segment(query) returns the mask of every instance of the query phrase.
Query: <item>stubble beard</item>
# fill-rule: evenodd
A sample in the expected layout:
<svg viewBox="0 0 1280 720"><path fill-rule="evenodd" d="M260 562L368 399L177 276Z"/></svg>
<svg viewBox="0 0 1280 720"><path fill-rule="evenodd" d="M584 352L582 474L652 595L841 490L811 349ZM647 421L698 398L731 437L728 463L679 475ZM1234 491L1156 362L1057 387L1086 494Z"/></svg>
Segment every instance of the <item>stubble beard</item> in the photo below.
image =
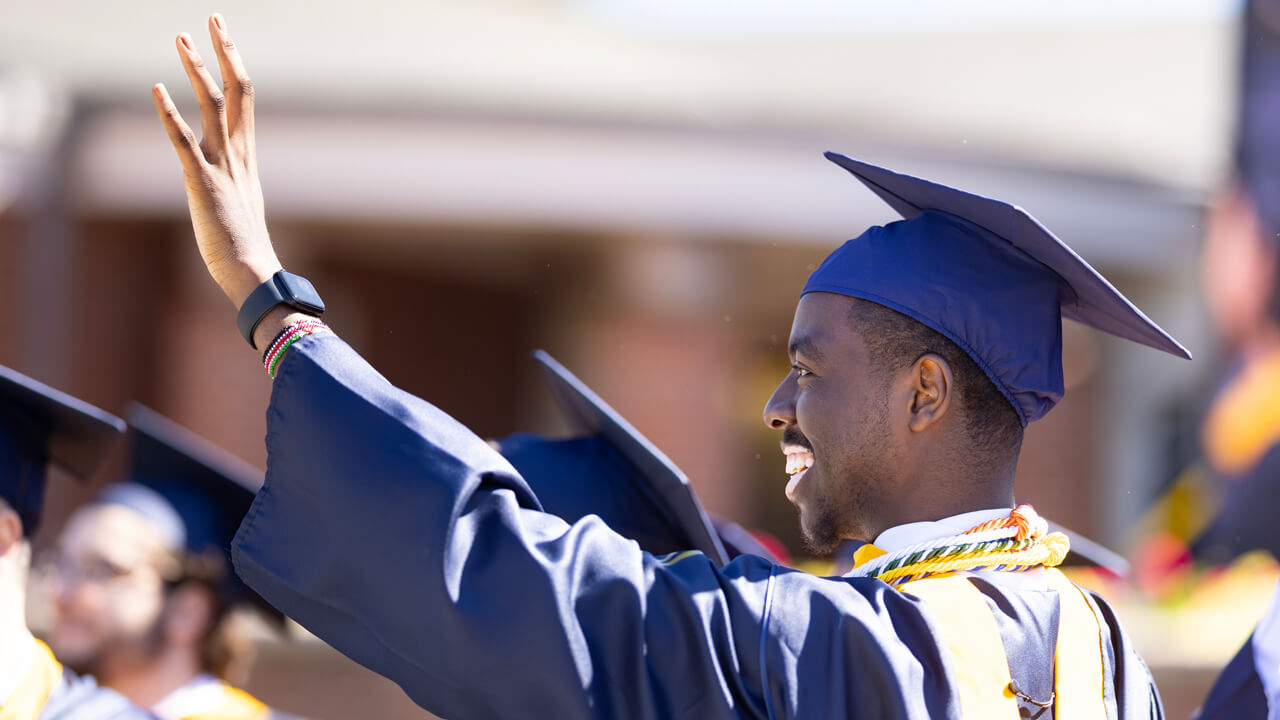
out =
<svg viewBox="0 0 1280 720"><path fill-rule="evenodd" d="M815 487L815 495L801 518L802 540L807 551L816 556L829 556L846 540L875 541L874 533L879 526L877 519L882 515L879 489L885 487L890 477L888 464L892 462L887 427L887 407L864 418L849 438L839 463L831 462L821 470L836 466L846 469L842 477L819 478L826 481Z"/></svg>
<svg viewBox="0 0 1280 720"><path fill-rule="evenodd" d="M842 484L836 494L824 490L813 499L812 510L802 515L801 529L803 542L807 552L816 556L830 555L846 540L854 539L872 542L869 518L873 517L876 505L866 487L867 483L854 480Z"/></svg>
<svg viewBox="0 0 1280 720"><path fill-rule="evenodd" d="M59 661L78 675L92 675L101 681L111 676L115 672L151 662L162 655L165 647L164 630L164 616L162 612L147 629L137 637L125 638L117 637L104 641L97 646L84 652L66 657L58 656Z"/></svg>

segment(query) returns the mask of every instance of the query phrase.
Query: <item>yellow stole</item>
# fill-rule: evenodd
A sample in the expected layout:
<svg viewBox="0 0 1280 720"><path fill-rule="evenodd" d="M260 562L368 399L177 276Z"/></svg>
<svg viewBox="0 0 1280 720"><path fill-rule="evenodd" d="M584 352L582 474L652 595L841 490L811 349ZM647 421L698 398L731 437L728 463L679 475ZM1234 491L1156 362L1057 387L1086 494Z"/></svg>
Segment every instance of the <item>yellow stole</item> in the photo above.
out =
<svg viewBox="0 0 1280 720"><path fill-rule="evenodd" d="M981 592L962 575L945 575L909 582L900 589L921 599L929 606L942 631L942 643L951 654L962 716L968 718L1020 720L1018 705L1010 687L1011 675L1003 643L994 617ZM1103 653L1100 634L1101 624L1080 589L1056 569L1045 568L1048 587L1058 593L1060 608L1055 659L1054 720L1089 720L1105 718Z"/></svg>
<svg viewBox="0 0 1280 720"><path fill-rule="evenodd" d="M0 706L0 720L35 720L42 712L52 692L61 680L62 674L62 667L48 647L41 641L35 640L36 647L34 660L27 673L4 705Z"/></svg>
<svg viewBox="0 0 1280 720"><path fill-rule="evenodd" d="M1202 440L1207 459L1214 470L1227 475L1241 475L1252 469L1269 449L1280 442L1280 351L1273 352L1251 359L1243 370L1219 394L1209 412L1202 430Z"/></svg>
<svg viewBox="0 0 1280 720"><path fill-rule="evenodd" d="M197 713L186 716L181 720L265 720L271 716L271 709L246 692L224 683L220 685L221 692L216 704Z"/></svg>

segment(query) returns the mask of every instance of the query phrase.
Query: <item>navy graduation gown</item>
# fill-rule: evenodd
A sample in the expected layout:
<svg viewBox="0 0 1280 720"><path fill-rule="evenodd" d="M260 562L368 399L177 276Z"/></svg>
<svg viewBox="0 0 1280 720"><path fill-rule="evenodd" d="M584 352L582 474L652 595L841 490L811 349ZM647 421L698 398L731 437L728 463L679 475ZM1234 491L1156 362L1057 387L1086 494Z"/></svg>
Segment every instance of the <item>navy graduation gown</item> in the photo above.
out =
<svg viewBox="0 0 1280 720"><path fill-rule="evenodd" d="M1255 635L1251 635L1215 681L1202 707L1194 716L1195 720L1267 720L1269 711L1269 702L1255 662L1254 647Z"/></svg>
<svg viewBox="0 0 1280 720"><path fill-rule="evenodd" d="M268 475L234 542L232 556L239 575L267 600L348 656L395 681L423 708L447 718L959 718L950 655L939 646L934 620L922 601L872 579L820 578L745 555L722 569L697 552L655 558L590 515L571 525L541 510L538 500L511 466L487 444L440 410L392 386L337 337L313 336L294 344L279 368L268 413ZM1109 622L1102 639L1113 674L1106 690L1120 718L1160 717L1151 678L1103 603L1095 598Z"/></svg>

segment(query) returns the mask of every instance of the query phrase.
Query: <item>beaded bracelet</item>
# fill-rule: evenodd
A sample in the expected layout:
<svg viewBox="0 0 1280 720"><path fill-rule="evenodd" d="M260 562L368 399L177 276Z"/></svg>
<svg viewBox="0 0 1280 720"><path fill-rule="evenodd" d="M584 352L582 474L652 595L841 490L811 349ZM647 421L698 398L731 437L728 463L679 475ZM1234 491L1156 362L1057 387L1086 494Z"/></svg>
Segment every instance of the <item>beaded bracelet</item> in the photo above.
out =
<svg viewBox="0 0 1280 720"><path fill-rule="evenodd" d="M263 352L263 359L264 366L268 363L268 359L278 350L280 346L291 334L295 333L299 330L299 326L304 323L315 321L309 317L290 324L278 332Z"/></svg>
<svg viewBox="0 0 1280 720"><path fill-rule="evenodd" d="M295 321L282 330L269 345L263 357L263 364L270 377L274 380L279 365L286 351L296 342L306 336L315 334L332 333L331 329L323 322L314 318L306 318Z"/></svg>

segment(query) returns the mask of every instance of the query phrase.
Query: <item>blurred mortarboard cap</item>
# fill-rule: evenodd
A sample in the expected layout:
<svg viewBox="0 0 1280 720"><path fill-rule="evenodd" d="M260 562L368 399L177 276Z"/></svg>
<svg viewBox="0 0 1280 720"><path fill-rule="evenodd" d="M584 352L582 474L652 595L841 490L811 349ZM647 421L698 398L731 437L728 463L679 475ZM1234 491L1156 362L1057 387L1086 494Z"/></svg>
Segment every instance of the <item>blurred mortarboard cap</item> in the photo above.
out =
<svg viewBox="0 0 1280 720"><path fill-rule="evenodd" d="M150 487L134 482L120 482L110 484L102 488L94 499L94 504L120 505L131 509L146 519L167 551L181 554L187 550L185 522L172 503L163 495Z"/></svg>
<svg viewBox="0 0 1280 720"><path fill-rule="evenodd" d="M0 495L21 517L25 535L30 536L38 526L43 502L47 463L57 464L82 481L91 475L125 427L122 420L106 412L8 368L0 366Z"/></svg>
<svg viewBox="0 0 1280 720"><path fill-rule="evenodd" d="M172 549L193 555L216 554L225 560L231 541L263 482L263 473L226 451L149 408L135 403L128 408L126 416L133 431L129 481L106 488L97 500L129 507L149 520L161 537L172 543ZM232 602L253 602L278 619L279 614L239 581L228 563L225 569L225 590Z"/></svg>
<svg viewBox="0 0 1280 720"><path fill-rule="evenodd" d="M709 514L713 526L718 537L731 560L741 555L755 555L775 563L785 564L789 559L784 546L774 537L767 533L756 534L742 526L727 519L713 514Z"/></svg>
<svg viewBox="0 0 1280 720"><path fill-rule="evenodd" d="M1063 395L1061 317L1067 317L1100 330L1188 359L1187 350L1148 318L1083 259L1021 208L828 152L825 157L847 170L903 216L904 220L872 228L833 251L810 276L803 292L823 291L864 299L906 314L952 340L979 365L1014 408L1024 425L1045 415Z"/></svg>
<svg viewBox="0 0 1280 720"><path fill-rule="evenodd" d="M544 373L556 403L575 437L563 441L530 434L518 434L496 441L501 452L529 484L546 511L572 522L590 513L598 516L614 530L637 541L645 551L656 554L698 549L720 565L729 560L724 548L685 475L659 450L576 377L542 350L533 355Z"/></svg>
<svg viewBox="0 0 1280 720"><path fill-rule="evenodd" d="M1275 131L1280 125L1280 0L1249 0L1244 15L1242 47L1243 53L1240 73L1241 91L1235 151L1236 170L1263 224L1274 239L1280 232L1280 134Z"/></svg>

